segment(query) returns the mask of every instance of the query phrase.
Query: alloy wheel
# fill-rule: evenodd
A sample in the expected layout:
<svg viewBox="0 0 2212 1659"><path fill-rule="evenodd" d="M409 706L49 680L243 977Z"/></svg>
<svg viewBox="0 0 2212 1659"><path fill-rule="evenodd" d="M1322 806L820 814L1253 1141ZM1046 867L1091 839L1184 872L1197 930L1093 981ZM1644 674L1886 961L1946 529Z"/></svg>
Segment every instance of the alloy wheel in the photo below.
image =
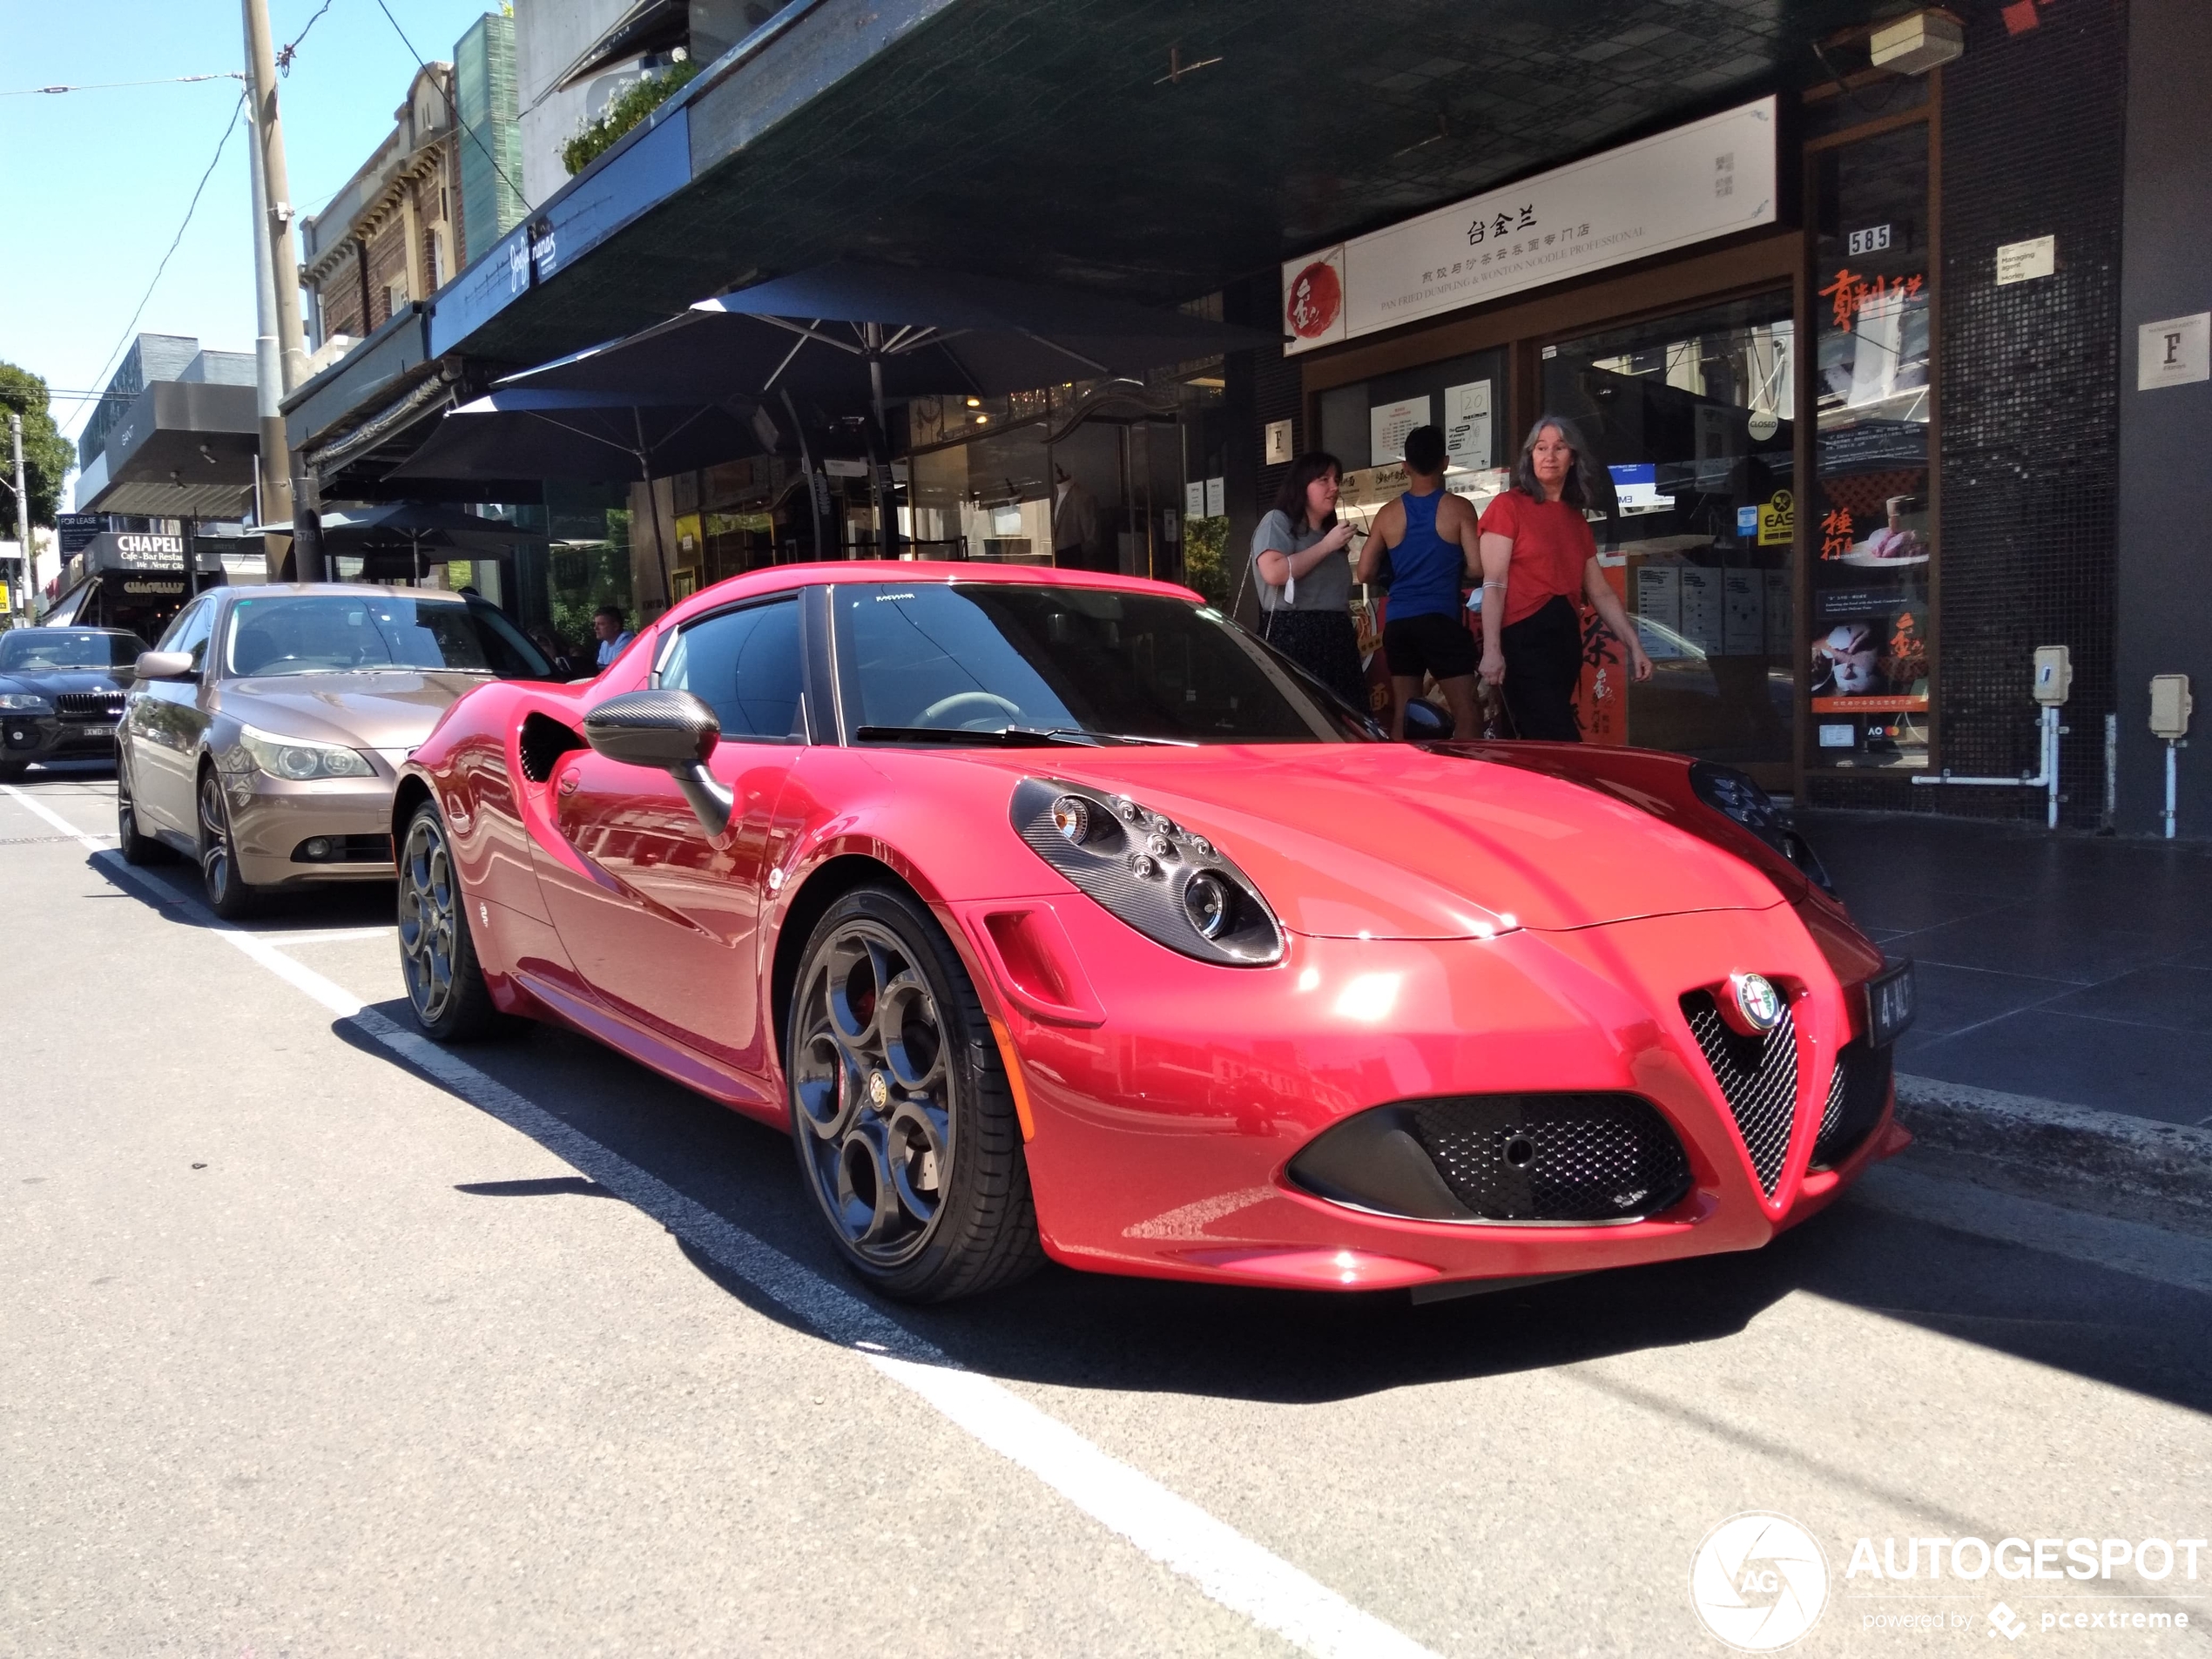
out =
<svg viewBox="0 0 2212 1659"><path fill-rule="evenodd" d="M404 974L410 999L421 1022L433 1025L445 1015L455 995L455 939L458 927L457 895L449 851L442 830L432 816L419 817L409 828L400 871L398 927Z"/></svg>
<svg viewBox="0 0 2212 1659"><path fill-rule="evenodd" d="M793 1080L805 1163L826 1211L848 1247L874 1267L892 1268L911 1260L927 1244L936 1229L957 1150L953 1136L959 1077L935 995L906 946L888 928L857 918L839 929L813 954L802 989Z"/></svg>
<svg viewBox="0 0 2212 1659"><path fill-rule="evenodd" d="M210 903L219 907L230 898L237 876L227 813L219 773L212 767L202 773L199 799L199 858L205 890Z"/></svg>

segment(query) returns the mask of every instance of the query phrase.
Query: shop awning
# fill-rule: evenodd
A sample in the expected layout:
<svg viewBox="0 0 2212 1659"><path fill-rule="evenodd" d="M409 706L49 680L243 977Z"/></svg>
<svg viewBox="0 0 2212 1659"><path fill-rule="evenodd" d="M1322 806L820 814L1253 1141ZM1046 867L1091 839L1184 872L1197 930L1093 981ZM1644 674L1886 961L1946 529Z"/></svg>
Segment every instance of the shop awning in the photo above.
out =
<svg viewBox="0 0 2212 1659"><path fill-rule="evenodd" d="M596 482L634 482L759 454L772 447L753 422L753 406L548 388L504 388L448 411L415 455L391 475L395 481L536 478Z"/></svg>
<svg viewBox="0 0 2212 1659"><path fill-rule="evenodd" d="M78 510L158 517L226 519L240 517L252 508L260 434L254 388L198 381L159 381L148 388L110 432L99 459L103 475L89 495L80 481Z"/></svg>

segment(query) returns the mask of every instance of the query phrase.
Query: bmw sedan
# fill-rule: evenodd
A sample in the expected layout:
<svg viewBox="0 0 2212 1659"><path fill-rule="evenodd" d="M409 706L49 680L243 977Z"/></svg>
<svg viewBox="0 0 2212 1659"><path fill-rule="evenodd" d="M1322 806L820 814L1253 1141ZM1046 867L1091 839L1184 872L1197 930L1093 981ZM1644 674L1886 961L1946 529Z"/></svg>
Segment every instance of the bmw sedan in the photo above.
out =
<svg viewBox="0 0 2212 1659"><path fill-rule="evenodd" d="M21 628L0 635L0 780L19 777L30 764L64 759L106 759L113 754L116 730L138 656L145 650L145 641L127 631L90 628Z"/></svg>
<svg viewBox="0 0 2212 1659"><path fill-rule="evenodd" d="M399 766L462 693L493 678L548 678L545 659L497 609L476 597L364 586L286 584L214 590L180 610L155 650L139 658L118 755L118 833L125 859L141 863L168 846L199 862L206 902L226 919L248 914L269 890L311 882L391 879L395 870L388 823Z"/></svg>

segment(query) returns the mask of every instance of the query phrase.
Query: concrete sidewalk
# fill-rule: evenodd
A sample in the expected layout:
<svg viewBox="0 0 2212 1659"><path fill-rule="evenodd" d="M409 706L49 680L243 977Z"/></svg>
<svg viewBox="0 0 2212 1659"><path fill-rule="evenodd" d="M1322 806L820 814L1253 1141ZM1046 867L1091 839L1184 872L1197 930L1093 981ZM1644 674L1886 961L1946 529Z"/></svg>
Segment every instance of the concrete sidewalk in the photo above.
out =
<svg viewBox="0 0 2212 1659"><path fill-rule="evenodd" d="M1851 914L1892 954L1916 960L1920 997L1919 1020L1898 1047L1900 1074L2182 1125L2212 1125L2212 846L2199 843L2099 838L2013 823L1843 811L1802 811L1797 819L1829 868Z"/></svg>

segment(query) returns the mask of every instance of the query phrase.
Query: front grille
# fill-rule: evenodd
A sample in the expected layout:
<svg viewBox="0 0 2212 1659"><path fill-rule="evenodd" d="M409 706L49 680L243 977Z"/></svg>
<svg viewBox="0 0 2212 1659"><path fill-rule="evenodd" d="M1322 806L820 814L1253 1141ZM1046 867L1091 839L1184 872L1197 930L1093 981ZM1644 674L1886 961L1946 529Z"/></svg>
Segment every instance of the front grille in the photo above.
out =
<svg viewBox="0 0 2212 1659"><path fill-rule="evenodd" d="M1848 1044L1838 1055L1813 1154L1813 1168L1831 1169L1857 1150L1878 1120L1888 1096L1892 1069L1892 1054L1889 1046L1876 1050L1863 1036Z"/></svg>
<svg viewBox="0 0 2212 1659"><path fill-rule="evenodd" d="M1650 1104L1631 1095L1569 1094L1448 1097L1411 1104L1410 1130L1456 1198L1476 1217L1497 1221L1594 1222L1614 1221L1656 1213L1678 1202L1689 1187L1690 1173L1683 1150L1669 1124Z"/></svg>
<svg viewBox="0 0 2212 1659"><path fill-rule="evenodd" d="M1732 1114L1765 1195L1773 1197L1787 1155L1795 1114L1797 1068L1794 1020L1785 1008L1780 1024L1762 1036L1745 1036L1729 1028L1712 994L1700 989L1680 998L1683 1011Z"/></svg>
<svg viewBox="0 0 2212 1659"><path fill-rule="evenodd" d="M56 695L57 711L61 718L71 721L113 723L120 719L125 707L125 694L118 692L64 692Z"/></svg>

